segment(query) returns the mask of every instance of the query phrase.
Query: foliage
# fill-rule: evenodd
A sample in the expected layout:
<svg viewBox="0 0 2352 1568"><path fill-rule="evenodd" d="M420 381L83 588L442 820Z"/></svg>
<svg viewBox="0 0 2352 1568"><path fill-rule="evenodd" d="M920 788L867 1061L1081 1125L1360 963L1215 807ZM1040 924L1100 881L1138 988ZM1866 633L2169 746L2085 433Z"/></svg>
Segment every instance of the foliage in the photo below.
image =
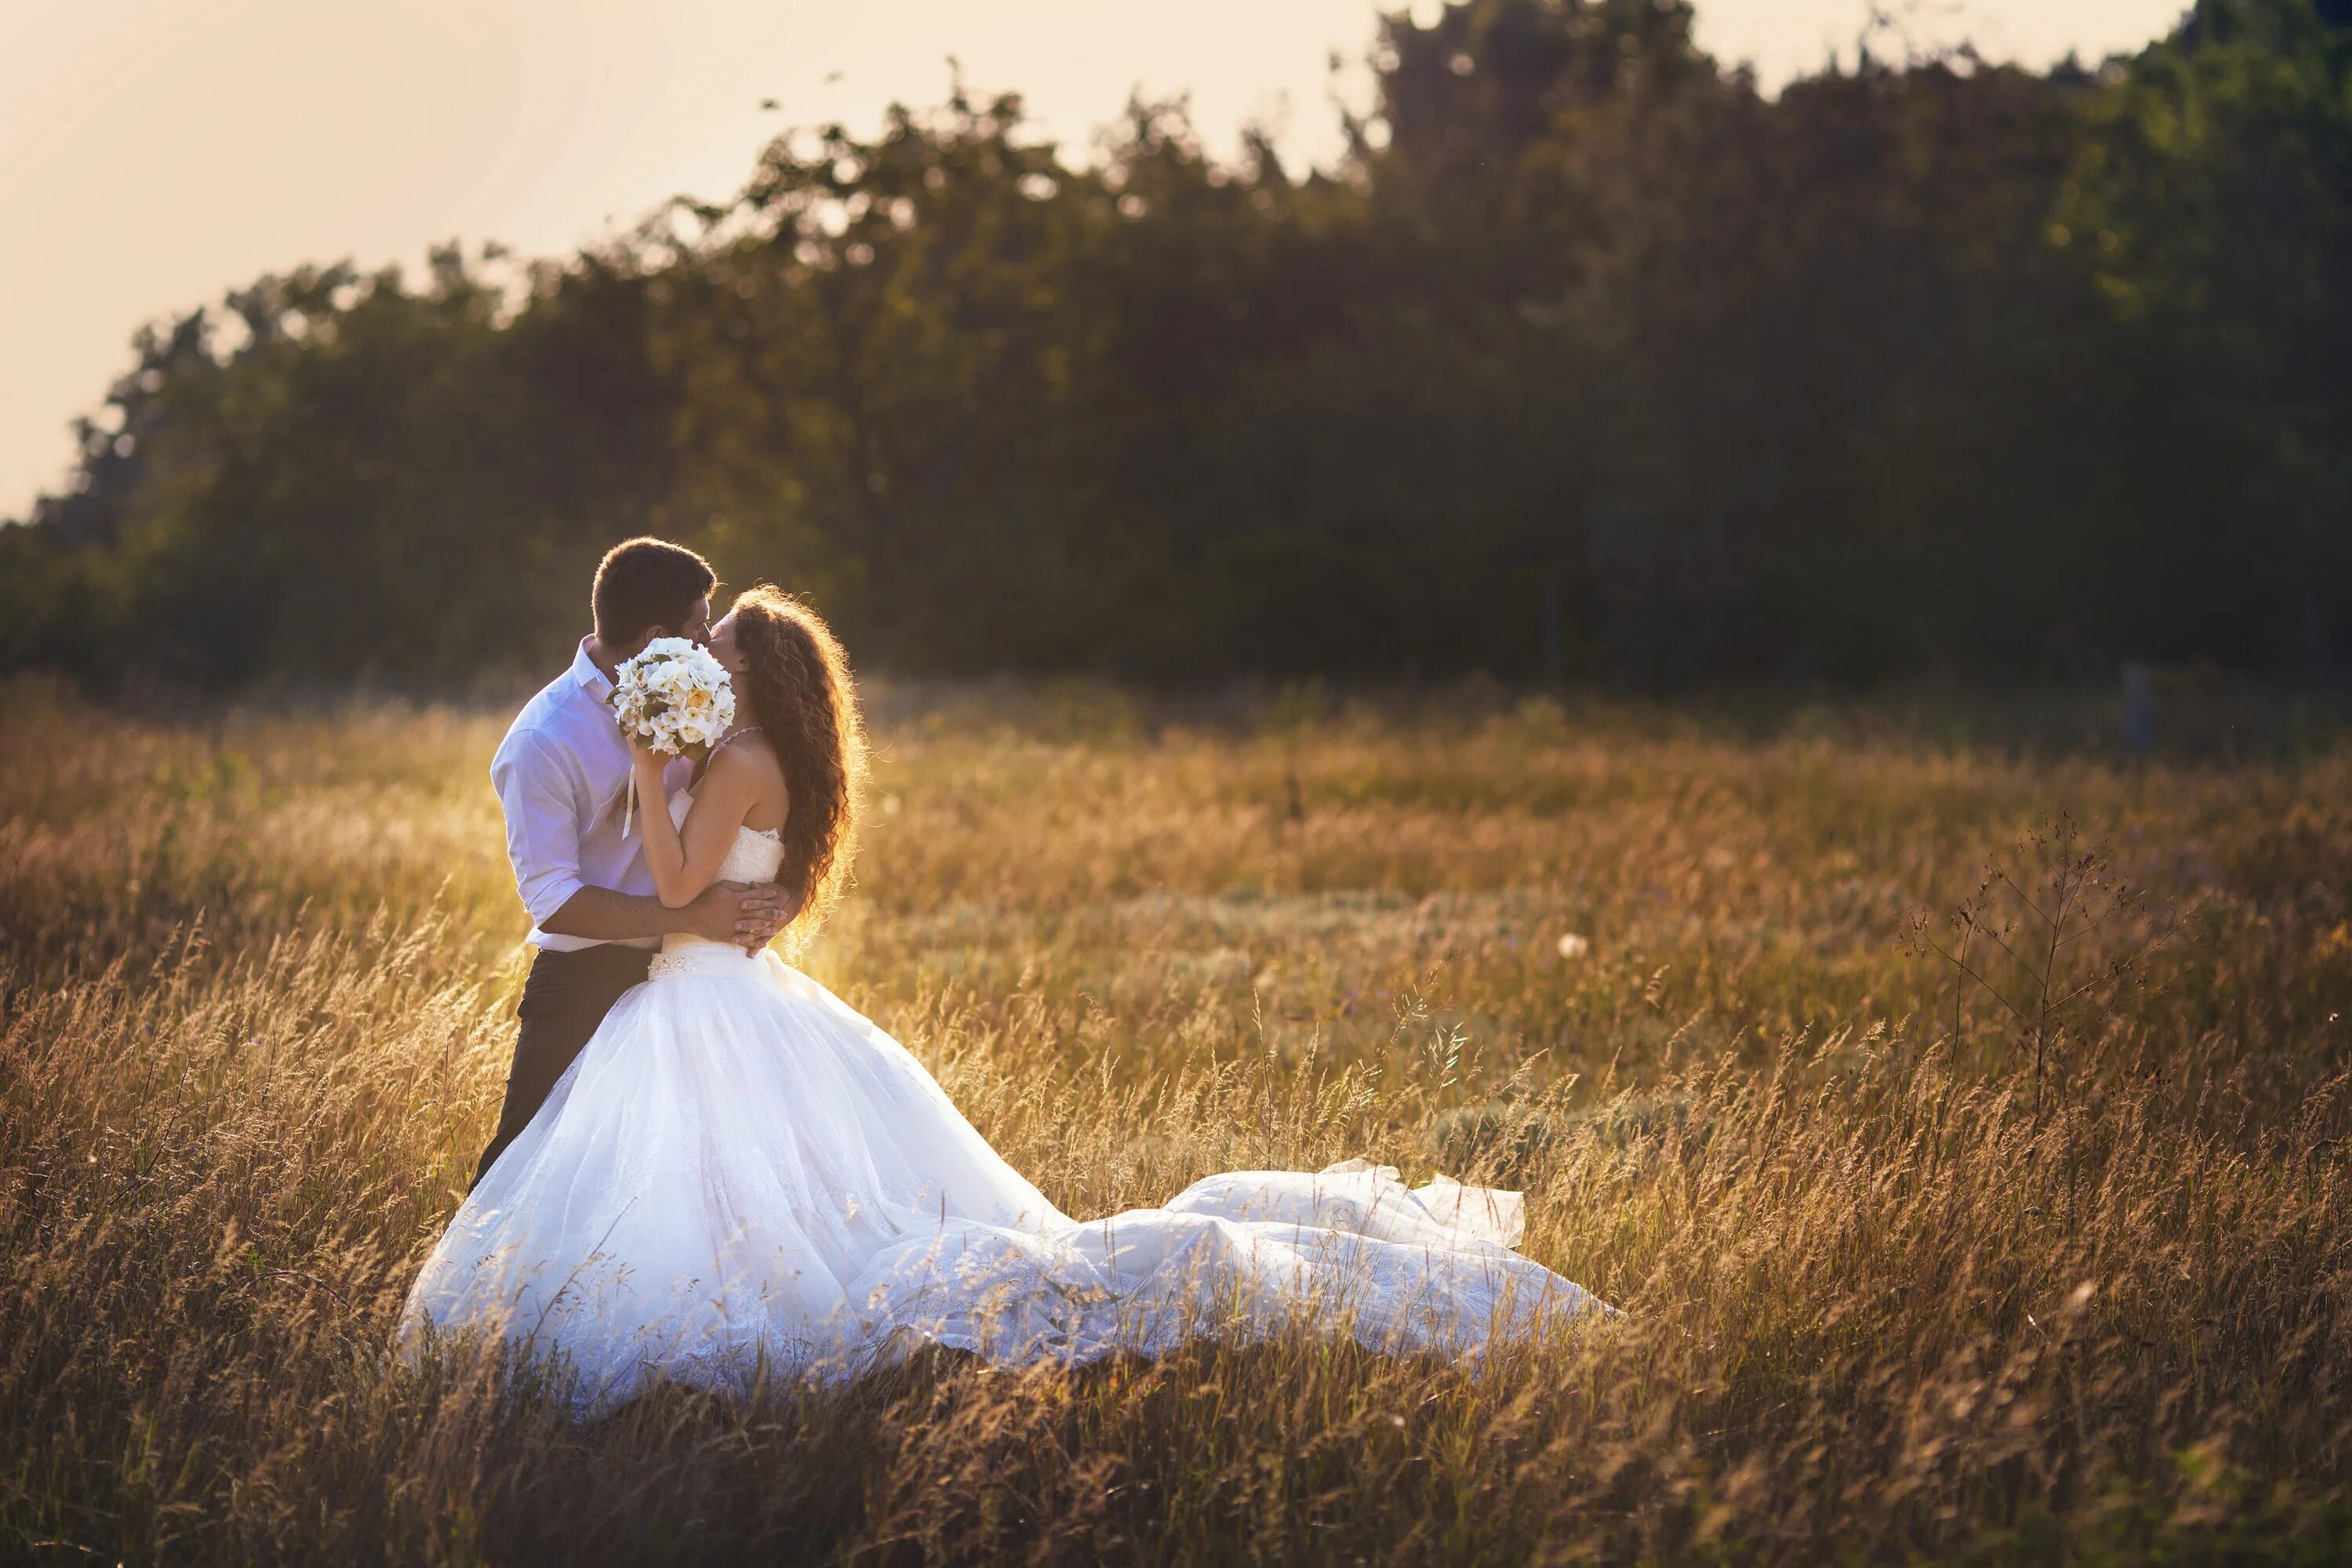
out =
<svg viewBox="0 0 2352 1568"><path fill-rule="evenodd" d="M459 1358L409 1374L385 1355L401 1294L465 1182L503 1082L522 931L482 773L501 714L362 704L115 716L20 682L0 700L0 1559L15 1562L1302 1562L2339 1561L2352 1543L2352 1215L2344 1152L2352 1134L2352 754L2338 739L2273 758L2116 765L1880 709L1737 718L1452 692L1421 709L1290 700L1216 716L1099 689L876 691L878 756L862 887L819 942L812 969L910 1045L996 1144L1073 1213L1154 1202L1213 1169L1318 1165L1351 1154L1525 1184L1534 1254L1626 1309L1610 1331L1517 1353L1482 1373L1302 1341L1018 1377L942 1358L831 1396L781 1387L740 1405L665 1392L589 1427L568 1425L531 1371ZM2061 955L2074 980L2133 969L2063 1009L2067 1116L2035 1116L2029 1017L1907 949L1906 911L1960 903L2023 829L2060 805L2110 857L2045 840L2099 924ZM2079 872L2141 888L2181 929L2109 898Z"/></svg>
<svg viewBox="0 0 2352 1568"><path fill-rule="evenodd" d="M1230 164L1205 156L1177 106L1137 103L1087 160L1037 140L1013 95L893 111L870 138L835 125L778 138L731 200L676 203L622 240L535 267L444 247L426 282L305 267L149 332L84 438L73 485L0 538L0 660L213 682L374 679L447 690L478 673L560 660L592 562L618 535L651 529L703 546L736 581L772 576L814 597L865 657L907 671L1079 670L1177 679L1240 671L1384 677L1483 671L1521 681L2104 673L2118 657L2273 668L2330 665L2344 653L2352 510L2352 30L2337 0L2209 0L2137 58L2036 73L1958 55L1826 70L1768 98L1697 51L1680 0L1474 0L1381 24L1375 103L1340 167L1298 175L1259 136Z"/></svg>

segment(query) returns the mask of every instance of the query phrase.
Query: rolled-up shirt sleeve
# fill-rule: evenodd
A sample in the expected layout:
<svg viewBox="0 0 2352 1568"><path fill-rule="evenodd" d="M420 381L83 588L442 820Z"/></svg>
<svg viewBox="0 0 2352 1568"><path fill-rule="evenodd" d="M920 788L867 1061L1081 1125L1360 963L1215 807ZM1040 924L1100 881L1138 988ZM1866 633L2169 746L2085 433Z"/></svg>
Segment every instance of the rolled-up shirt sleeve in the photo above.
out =
<svg viewBox="0 0 2352 1568"><path fill-rule="evenodd" d="M510 735L493 759L491 778L504 811L509 857L523 903L536 926L541 927L583 888L578 823L562 752L536 734Z"/></svg>

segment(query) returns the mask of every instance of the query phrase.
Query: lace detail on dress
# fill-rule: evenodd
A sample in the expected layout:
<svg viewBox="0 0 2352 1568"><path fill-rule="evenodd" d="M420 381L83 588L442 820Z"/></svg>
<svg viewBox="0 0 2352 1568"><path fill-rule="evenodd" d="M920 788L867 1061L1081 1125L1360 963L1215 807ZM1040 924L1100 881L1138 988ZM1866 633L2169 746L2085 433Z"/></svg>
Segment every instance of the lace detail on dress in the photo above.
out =
<svg viewBox="0 0 2352 1568"><path fill-rule="evenodd" d="M772 879L781 867L782 857L781 832L739 826L736 838L714 876L713 881L765 882ZM673 822L682 829L693 800L690 790L673 797L669 805Z"/></svg>
<svg viewBox="0 0 2352 1568"><path fill-rule="evenodd" d="M656 953L649 962L647 972L648 981L691 973L694 967L689 953L665 951Z"/></svg>

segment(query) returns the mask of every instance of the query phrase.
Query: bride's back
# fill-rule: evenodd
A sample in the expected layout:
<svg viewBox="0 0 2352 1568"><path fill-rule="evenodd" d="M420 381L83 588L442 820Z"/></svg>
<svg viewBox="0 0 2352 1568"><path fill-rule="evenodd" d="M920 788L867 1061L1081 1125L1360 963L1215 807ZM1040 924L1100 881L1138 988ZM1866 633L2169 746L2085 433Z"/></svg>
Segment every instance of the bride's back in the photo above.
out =
<svg viewBox="0 0 2352 1568"><path fill-rule="evenodd" d="M717 784L730 795L749 795L750 803L742 816L742 826L756 833L781 834L790 811L790 793L780 758L761 730L748 726L724 737L713 750L692 788L698 795L706 784Z"/></svg>

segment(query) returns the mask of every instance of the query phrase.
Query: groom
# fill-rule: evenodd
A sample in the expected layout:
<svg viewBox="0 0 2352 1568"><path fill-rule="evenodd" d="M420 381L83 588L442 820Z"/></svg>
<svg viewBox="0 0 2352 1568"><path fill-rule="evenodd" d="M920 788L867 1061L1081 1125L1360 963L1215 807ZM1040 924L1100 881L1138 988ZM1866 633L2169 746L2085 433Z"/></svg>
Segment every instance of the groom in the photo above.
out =
<svg viewBox="0 0 2352 1568"><path fill-rule="evenodd" d="M756 951L780 931L792 914L778 886L716 883L684 909L664 907L641 857L641 837L622 832L632 757L607 702L617 666L659 637L707 639L714 575L705 559L682 545L640 537L614 547L599 565L593 590L594 632L583 641L570 668L526 704L495 754L490 773L504 812L509 850L521 898L535 924L529 940L538 948L519 1007L520 1033L497 1132L480 1158L476 1184L528 1122L622 994L646 979L650 960L663 935L684 931Z"/></svg>

